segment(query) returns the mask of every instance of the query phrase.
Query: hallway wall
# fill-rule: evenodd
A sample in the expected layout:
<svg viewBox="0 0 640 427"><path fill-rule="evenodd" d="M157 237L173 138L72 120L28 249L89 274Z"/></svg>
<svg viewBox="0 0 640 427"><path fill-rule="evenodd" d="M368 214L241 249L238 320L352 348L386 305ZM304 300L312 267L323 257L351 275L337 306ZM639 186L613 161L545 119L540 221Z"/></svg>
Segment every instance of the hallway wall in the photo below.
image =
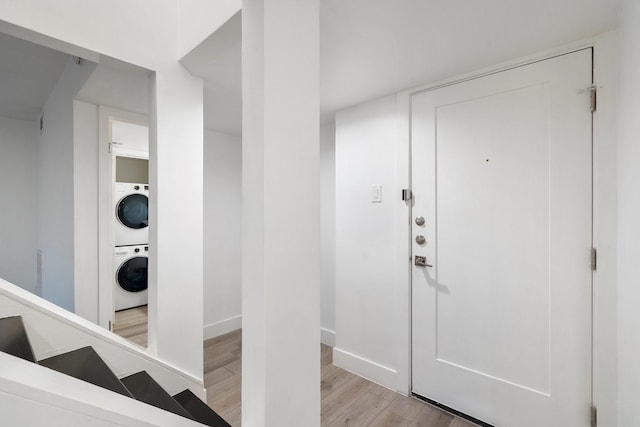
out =
<svg viewBox="0 0 640 427"><path fill-rule="evenodd" d="M241 251L241 219L242 195L241 191L242 161L241 157L242 145L240 137L205 129L204 168L204 338L207 339L237 329L241 327L241 285L240 281Z"/></svg>
<svg viewBox="0 0 640 427"><path fill-rule="evenodd" d="M37 156L38 124L34 121L18 120L0 116L0 194L3 200L0 210L0 267L0 277L32 292L36 291L37 189Z"/></svg>
<svg viewBox="0 0 640 427"><path fill-rule="evenodd" d="M336 113L335 171L336 189L335 209L336 251L336 286L335 291L336 347L334 351L334 362L391 389L396 389L397 353L398 349L397 332L401 326L396 307L396 295L398 284L396 250L398 231L396 227L400 207L404 206L399 197L400 193L397 181L396 149L397 127L396 97L394 95L371 101ZM382 185L382 203L372 203L372 185Z"/></svg>

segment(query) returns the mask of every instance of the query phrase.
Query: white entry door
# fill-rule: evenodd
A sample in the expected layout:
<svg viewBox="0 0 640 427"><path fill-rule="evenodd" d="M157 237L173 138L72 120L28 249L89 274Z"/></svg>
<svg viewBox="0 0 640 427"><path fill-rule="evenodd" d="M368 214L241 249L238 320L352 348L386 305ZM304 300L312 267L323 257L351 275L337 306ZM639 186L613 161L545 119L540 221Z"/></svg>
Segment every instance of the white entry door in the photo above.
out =
<svg viewBox="0 0 640 427"><path fill-rule="evenodd" d="M412 211L412 255L426 257L425 266L412 265L412 392L496 426L515 427L589 426L591 397L591 331L592 161L590 87L592 83L592 50L587 49L411 96L412 188L415 199Z"/></svg>

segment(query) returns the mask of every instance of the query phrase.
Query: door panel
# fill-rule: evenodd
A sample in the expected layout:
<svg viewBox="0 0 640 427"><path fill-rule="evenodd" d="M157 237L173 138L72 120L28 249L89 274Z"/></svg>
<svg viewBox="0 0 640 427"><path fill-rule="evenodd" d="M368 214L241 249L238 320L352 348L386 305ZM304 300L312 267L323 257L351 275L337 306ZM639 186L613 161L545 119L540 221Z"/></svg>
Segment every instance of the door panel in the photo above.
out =
<svg viewBox="0 0 640 427"><path fill-rule="evenodd" d="M566 425L588 425L591 378L591 274L589 260L591 241L591 120L587 94L579 91L591 85L591 50L585 50L412 96L412 183L415 200L412 215L426 217L424 226L413 225L413 236L425 235L425 244L413 243L413 255L426 255L429 267L413 267L412 282L413 293L412 378L414 392L488 422L503 426Z"/></svg>

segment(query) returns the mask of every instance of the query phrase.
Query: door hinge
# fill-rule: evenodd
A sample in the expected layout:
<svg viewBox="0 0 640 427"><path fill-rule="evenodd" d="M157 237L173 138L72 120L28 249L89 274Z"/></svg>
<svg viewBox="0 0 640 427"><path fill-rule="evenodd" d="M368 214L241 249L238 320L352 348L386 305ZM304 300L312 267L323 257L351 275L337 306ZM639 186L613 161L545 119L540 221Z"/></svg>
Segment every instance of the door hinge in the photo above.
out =
<svg viewBox="0 0 640 427"><path fill-rule="evenodd" d="M111 153L114 146L123 145L125 144L119 142L113 141L111 142L109 142L109 152Z"/></svg>
<svg viewBox="0 0 640 427"><path fill-rule="evenodd" d="M594 405L592 405L591 408L591 427L597 427L597 407Z"/></svg>
<svg viewBox="0 0 640 427"><path fill-rule="evenodd" d="M591 112L595 112L597 108L597 89L595 85L592 85L589 90L590 94L590 110Z"/></svg>
<svg viewBox="0 0 640 427"><path fill-rule="evenodd" d="M592 271L596 271L597 267L597 251L595 248L591 248L591 265Z"/></svg>
<svg viewBox="0 0 640 427"><path fill-rule="evenodd" d="M592 113L596 111L597 107L597 86L594 84L591 85L585 88L578 90L578 94L583 94L588 92L589 94L590 106L590 110Z"/></svg>
<svg viewBox="0 0 640 427"><path fill-rule="evenodd" d="M405 201L410 201L412 198L412 193L410 189L403 189L402 192L402 200Z"/></svg>

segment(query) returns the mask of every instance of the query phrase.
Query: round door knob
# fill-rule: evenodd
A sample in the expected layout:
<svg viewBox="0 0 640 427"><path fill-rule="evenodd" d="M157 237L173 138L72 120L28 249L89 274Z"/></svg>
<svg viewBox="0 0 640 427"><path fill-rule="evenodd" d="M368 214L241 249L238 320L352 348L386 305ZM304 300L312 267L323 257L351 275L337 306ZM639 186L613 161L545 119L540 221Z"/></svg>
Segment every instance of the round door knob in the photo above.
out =
<svg viewBox="0 0 640 427"><path fill-rule="evenodd" d="M415 223L419 226L423 226L425 224L425 220L424 217L421 216L417 216L415 219Z"/></svg>
<svg viewBox="0 0 640 427"><path fill-rule="evenodd" d="M422 245L426 242L426 238L422 235L417 235L415 239L416 243L420 245Z"/></svg>

